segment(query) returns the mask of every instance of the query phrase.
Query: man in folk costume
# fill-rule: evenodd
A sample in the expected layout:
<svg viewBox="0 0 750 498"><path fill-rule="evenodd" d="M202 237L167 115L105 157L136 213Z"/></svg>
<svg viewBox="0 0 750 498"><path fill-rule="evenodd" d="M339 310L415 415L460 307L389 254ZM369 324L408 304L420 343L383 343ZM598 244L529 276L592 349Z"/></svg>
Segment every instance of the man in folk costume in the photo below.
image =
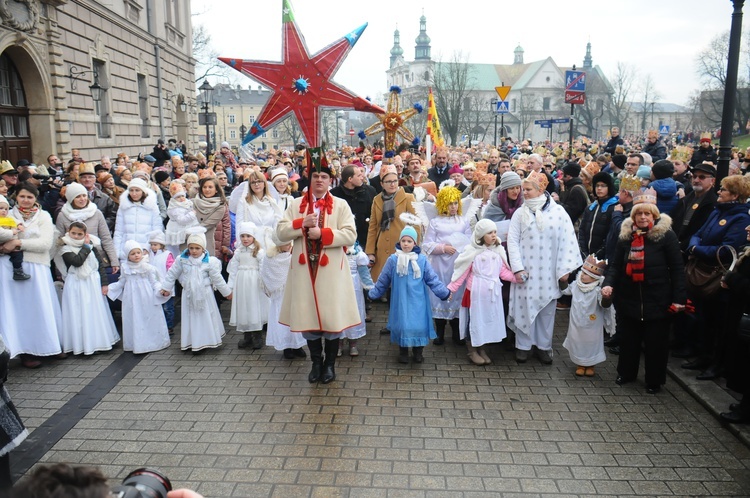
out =
<svg viewBox="0 0 750 498"><path fill-rule="evenodd" d="M354 217L346 201L331 195L328 191L333 174L321 148L307 149L309 188L303 196L292 201L277 226L276 232L279 239L293 241L293 256L278 322L290 327L290 331L302 333L307 341L311 356L312 366L308 379L310 383L320 382L327 384L335 379L335 361L342 331L361 322L346 254L346 248L354 245L357 235ZM335 304L330 300L330 296L336 296Z"/></svg>

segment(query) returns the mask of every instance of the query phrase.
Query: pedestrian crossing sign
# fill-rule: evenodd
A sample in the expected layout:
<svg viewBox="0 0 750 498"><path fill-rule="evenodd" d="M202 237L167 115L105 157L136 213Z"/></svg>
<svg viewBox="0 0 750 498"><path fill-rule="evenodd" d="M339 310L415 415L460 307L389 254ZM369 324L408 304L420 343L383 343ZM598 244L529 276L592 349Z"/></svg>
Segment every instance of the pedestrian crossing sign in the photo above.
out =
<svg viewBox="0 0 750 498"><path fill-rule="evenodd" d="M668 135L670 132L670 126L668 125L661 125L659 128L659 134L662 135Z"/></svg>
<svg viewBox="0 0 750 498"><path fill-rule="evenodd" d="M496 113L500 114L504 114L509 113L509 109L508 102L503 100L498 100L500 101L497 101Z"/></svg>

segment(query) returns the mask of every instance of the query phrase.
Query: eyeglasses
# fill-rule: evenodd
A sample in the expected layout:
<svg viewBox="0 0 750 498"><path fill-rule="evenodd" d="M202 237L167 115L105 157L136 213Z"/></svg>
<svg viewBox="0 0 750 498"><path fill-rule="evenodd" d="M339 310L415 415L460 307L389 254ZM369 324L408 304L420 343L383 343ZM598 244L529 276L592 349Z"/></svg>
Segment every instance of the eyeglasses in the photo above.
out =
<svg viewBox="0 0 750 498"><path fill-rule="evenodd" d="M266 181L259 180L255 180L250 182L251 185L258 185L266 183L264 182Z"/></svg>
<svg viewBox="0 0 750 498"><path fill-rule="evenodd" d="M700 180L704 180L708 178L713 178L712 176L708 175L696 175L693 177Z"/></svg>
<svg viewBox="0 0 750 498"><path fill-rule="evenodd" d="M719 192L724 191L728 192L730 191L726 188L722 186L718 189Z"/></svg>

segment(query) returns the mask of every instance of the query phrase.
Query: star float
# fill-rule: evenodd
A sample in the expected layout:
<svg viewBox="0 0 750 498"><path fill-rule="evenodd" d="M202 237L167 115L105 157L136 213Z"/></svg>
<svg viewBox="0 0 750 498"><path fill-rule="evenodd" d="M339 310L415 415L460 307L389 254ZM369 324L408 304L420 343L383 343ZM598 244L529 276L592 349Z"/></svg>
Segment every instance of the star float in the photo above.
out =
<svg viewBox="0 0 750 498"><path fill-rule="evenodd" d="M422 112L422 105L416 104L409 109L400 110L400 100L399 96L401 89L397 86L390 87L390 94L386 112L376 116L379 121L364 130L364 134L368 136L383 132L384 136L384 144L386 153L396 151L396 146L397 136L400 136L407 141L414 143L415 138L411 131L404 126L405 122L416 114Z"/></svg>
<svg viewBox="0 0 750 498"><path fill-rule="evenodd" d="M219 58L223 62L272 90L272 94L243 141L244 145L266 132L271 127L293 113L298 121L302 132L309 145L320 145L320 112L322 108L347 109L382 114L384 110L335 83L331 79L366 27L365 24L310 57L304 40L295 21L289 0L282 0L282 62L275 62Z"/></svg>

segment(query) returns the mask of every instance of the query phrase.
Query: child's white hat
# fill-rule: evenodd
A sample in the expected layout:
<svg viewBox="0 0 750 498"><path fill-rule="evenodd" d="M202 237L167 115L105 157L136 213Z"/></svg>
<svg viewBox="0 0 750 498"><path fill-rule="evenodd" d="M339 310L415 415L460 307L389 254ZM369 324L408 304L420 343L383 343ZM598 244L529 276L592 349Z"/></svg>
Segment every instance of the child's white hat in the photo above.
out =
<svg viewBox="0 0 750 498"><path fill-rule="evenodd" d="M198 226L186 229L186 234L188 234L187 241L187 245L193 244L198 245L205 250L207 245L206 236L205 237L206 230L204 227Z"/></svg>
<svg viewBox="0 0 750 498"><path fill-rule="evenodd" d="M166 240L164 232L158 230L154 230L148 234L148 243L157 243L166 246Z"/></svg>
<svg viewBox="0 0 750 498"><path fill-rule="evenodd" d="M2 204L10 206L8 201L6 197L2 195L0 195L0 204Z"/></svg>
<svg viewBox="0 0 750 498"><path fill-rule="evenodd" d="M124 252L126 257L129 255L132 250L137 249L141 249L142 251L142 247L140 243L136 241L131 239L131 240L126 241L124 245Z"/></svg>

